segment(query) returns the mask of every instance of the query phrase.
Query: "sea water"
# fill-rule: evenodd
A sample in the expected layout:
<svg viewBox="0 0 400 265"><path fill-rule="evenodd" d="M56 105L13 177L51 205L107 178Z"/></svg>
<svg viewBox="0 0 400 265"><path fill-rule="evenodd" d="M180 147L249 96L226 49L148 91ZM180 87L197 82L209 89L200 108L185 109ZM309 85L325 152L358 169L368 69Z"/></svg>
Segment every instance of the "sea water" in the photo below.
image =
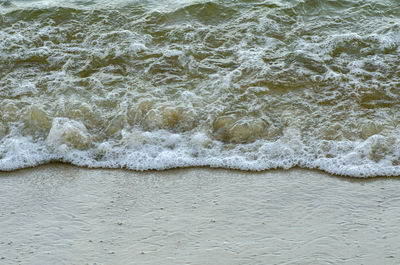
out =
<svg viewBox="0 0 400 265"><path fill-rule="evenodd" d="M7 171L57 161L81 166L141 170L197 166L205 166L251 170L298 167L319 169L336 174L361 177L400 174L400 4L398 0L285 0L263 1L242 0L222 1L187 0L71 1L2 1L0 5L0 171Z"/></svg>

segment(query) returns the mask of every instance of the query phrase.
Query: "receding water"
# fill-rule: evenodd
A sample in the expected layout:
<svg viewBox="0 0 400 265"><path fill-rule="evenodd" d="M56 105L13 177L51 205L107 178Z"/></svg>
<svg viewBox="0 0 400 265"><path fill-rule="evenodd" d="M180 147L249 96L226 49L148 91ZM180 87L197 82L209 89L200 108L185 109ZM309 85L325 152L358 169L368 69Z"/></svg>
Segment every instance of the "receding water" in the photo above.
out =
<svg viewBox="0 0 400 265"><path fill-rule="evenodd" d="M93 167L126 168L139 170L194 166L206 166L255 170L296 167L317 168L332 173L355 176L400 175L400 170L400 4L397 0L375 1L342 0L208 1L54 1L0 1L0 170L11 170L56 161L69 162L76 165Z"/></svg>

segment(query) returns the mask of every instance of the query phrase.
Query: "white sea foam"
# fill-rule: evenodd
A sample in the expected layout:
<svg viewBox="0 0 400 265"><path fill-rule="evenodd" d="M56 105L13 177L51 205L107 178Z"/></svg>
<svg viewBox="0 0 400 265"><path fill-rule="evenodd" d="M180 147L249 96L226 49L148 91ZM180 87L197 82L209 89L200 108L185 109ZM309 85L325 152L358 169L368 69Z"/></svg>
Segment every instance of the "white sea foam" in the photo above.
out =
<svg viewBox="0 0 400 265"><path fill-rule="evenodd" d="M12 170L25 167L35 166L52 161L60 161L88 167L123 168L138 170L148 170L152 169L161 170L179 167L206 166L258 171L267 169L301 167L321 169L329 173L359 177L383 175L387 176L400 174L400 166L392 164L400 159L400 146L398 142L389 147L393 151L386 154L380 153L384 156L376 162L374 158L378 142L387 141L381 136L372 136L364 141L353 142L347 141L336 141L315 143L313 148L305 145L294 135L288 135L288 140L279 140L274 142L256 141L250 144L238 144L227 150L221 142L213 140L203 133L184 136L163 130L151 132L144 132L136 131L131 133L125 132L123 146L110 142L104 142L84 150L80 150L71 147L72 143L68 142L68 137L72 134L85 137L84 128L80 123L56 120L46 141L33 143L30 137L4 137L0 143L1 156L0 163L0 170Z"/></svg>
<svg viewBox="0 0 400 265"><path fill-rule="evenodd" d="M398 9L392 8L390 1L380 4L378 9L364 1L341 1L337 6L329 2L301 1L265 3L200 1L138 1L107 3L100 1L61 3L53 1L16 2L1 11L0 20L0 164L0 170L11 170L54 161L60 161L91 167L126 168L140 170L195 166L223 167L247 170L300 167L315 168L342 175L361 176L400 175L400 144L398 140L400 119L398 102L400 78L399 74L400 24Z"/></svg>

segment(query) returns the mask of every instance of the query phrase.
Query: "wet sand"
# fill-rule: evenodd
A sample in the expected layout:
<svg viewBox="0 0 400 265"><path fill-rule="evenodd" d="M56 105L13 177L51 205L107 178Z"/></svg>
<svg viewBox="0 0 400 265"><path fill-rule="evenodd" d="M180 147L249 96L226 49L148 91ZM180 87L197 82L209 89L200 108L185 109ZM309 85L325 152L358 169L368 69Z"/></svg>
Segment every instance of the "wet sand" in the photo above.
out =
<svg viewBox="0 0 400 265"><path fill-rule="evenodd" d="M0 173L0 264L395 264L400 262L400 178L379 178L363 180L337 177L320 172L298 169L286 171L280 170L258 173L202 168L170 170L159 172L137 172L121 170L87 169L61 164L52 164L30 169Z"/></svg>

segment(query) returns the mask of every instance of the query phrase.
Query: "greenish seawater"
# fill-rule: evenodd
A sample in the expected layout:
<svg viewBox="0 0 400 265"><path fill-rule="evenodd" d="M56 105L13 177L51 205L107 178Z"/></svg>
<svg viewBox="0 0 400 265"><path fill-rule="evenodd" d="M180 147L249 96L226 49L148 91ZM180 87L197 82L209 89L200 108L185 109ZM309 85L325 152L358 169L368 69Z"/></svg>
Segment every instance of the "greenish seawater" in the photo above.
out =
<svg viewBox="0 0 400 265"><path fill-rule="evenodd" d="M0 1L0 170L11 170L56 161L69 162L80 166L122 168L141 170L196 166L206 166L255 170L296 167L317 168L332 173L355 176L400 175L400 169L400 4L397 0L373 1L340 0L210 1L167 1Z"/></svg>

